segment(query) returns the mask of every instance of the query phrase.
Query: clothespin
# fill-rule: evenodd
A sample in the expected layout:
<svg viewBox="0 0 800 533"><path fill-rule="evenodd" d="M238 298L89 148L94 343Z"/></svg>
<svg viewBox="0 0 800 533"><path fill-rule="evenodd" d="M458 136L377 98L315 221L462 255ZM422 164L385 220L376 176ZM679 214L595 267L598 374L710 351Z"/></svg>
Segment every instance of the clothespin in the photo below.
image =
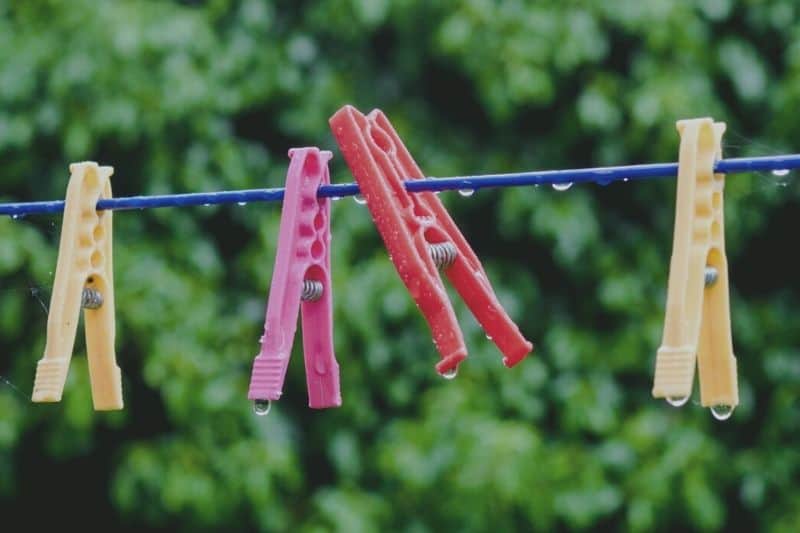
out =
<svg viewBox="0 0 800 533"><path fill-rule="evenodd" d="M114 168L91 162L70 164L71 177L68 184L55 277L50 304L44 357L38 362L32 398L34 402L60 402L67 376L79 319L80 309L84 309L85 337L94 409L99 410L118 410L123 408L121 374L116 362L114 342L115 336L114 295L112 259L112 214L110 210L98 212L95 207L99 199L112 197L110 178Z"/></svg>
<svg viewBox="0 0 800 533"><path fill-rule="evenodd" d="M255 358L251 378L248 398L255 401L255 413L265 415L269 411L270 401L280 399L295 335L298 311L302 309L303 343L309 403L309 407L318 409L341 406L341 401L338 364L335 358L333 346L331 263L330 265L330 199L317 197L317 190L322 185L330 183L328 163L332 156L331 152L309 147L289 150L290 163L287 175L280 225L279 238L274 270L269 293L264 332L260 354Z"/></svg>
<svg viewBox="0 0 800 533"><path fill-rule="evenodd" d="M677 121L677 128L681 136L677 190L677 204L673 248L670 269L663 340L657 354L653 395L677 406L684 405L691 395L696 359L699 370L701 405L710 408L717 419L728 419L738 403L738 389L736 373L736 360L733 353L730 320L728 276L724 237L723 195L725 175L713 173L714 162L722 157L721 139L726 127L724 123L713 122L710 118Z"/></svg>
<svg viewBox="0 0 800 533"><path fill-rule="evenodd" d="M365 116L351 106L345 106L330 118L330 123L334 136L359 187L398 273L430 326L435 344L442 357L435 369L448 379L455 376L459 364L468 354L452 307L437 270L442 269L486 332L504 355L503 362L508 367L515 365L532 350L532 344L526 340L505 312L496 297L480 262L436 195L431 192L407 193L402 182L424 176L385 115L378 109Z"/></svg>

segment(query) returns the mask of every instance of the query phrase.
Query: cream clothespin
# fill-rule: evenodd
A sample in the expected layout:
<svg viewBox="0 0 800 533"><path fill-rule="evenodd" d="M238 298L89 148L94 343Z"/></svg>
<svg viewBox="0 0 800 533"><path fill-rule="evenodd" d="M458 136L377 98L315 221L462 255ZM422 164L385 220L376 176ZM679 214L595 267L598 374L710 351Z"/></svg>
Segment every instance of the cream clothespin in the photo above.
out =
<svg viewBox="0 0 800 533"><path fill-rule="evenodd" d="M721 139L725 129L725 123L715 123L709 118L677 121L677 128L681 137L678 174L676 215L663 340L657 354L653 396L666 399L674 406L683 405L691 395L696 359L699 370L701 405L710 408L717 419L728 419L738 402L738 389L731 335L727 262L725 253L723 204L724 174L713 174L714 162L721 157Z"/></svg>
<svg viewBox="0 0 800 533"><path fill-rule="evenodd" d="M98 166L94 161L70 164L71 177L68 184L56 271L50 305L47 328L47 338L44 357L38 362L32 400L36 402L58 402L61 398L73 349L81 306L84 310L86 344L94 408L98 410L117 410L123 407L120 370L116 363L114 343L115 333L112 251L112 214L110 210L98 212L95 207L99 199L112 197L110 179L114 168L107 166Z"/></svg>

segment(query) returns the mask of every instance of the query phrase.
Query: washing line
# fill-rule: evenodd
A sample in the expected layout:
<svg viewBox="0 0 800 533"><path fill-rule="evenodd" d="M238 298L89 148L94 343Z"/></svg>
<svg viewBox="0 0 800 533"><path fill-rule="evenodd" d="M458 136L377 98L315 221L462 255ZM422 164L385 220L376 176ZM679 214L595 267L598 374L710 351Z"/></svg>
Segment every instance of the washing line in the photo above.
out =
<svg viewBox="0 0 800 533"><path fill-rule="evenodd" d="M512 173L446 177L428 177L404 181L405 188L410 192L458 190L471 192L481 189L539 185L568 186L574 183L598 183L604 185L617 181L639 180L675 177L678 171L678 163L655 163L634 165L558 170L534 171ZM283 200L284 188L270 188L196 193L119 197L98 200L97 210L128 210L167 207L206 206L224 204L237 204L242 205L255 202L279 202ZM721 159L714 164L714 172L727 174L768 171L780 176L800 167L800 153L758 157ZM64 200L51 201L0 203L0 214L18 218L29 215L61 213L64 209ZM354 183L323 185L318 190L318 198L337 198L359 195L359 186Z"/></svg>

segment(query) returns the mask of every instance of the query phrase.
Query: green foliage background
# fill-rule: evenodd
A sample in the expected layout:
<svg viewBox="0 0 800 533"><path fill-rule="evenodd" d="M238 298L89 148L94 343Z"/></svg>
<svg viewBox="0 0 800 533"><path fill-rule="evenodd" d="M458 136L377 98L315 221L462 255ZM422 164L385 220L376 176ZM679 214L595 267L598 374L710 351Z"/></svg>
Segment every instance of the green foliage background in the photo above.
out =
<svg viewBox="0 0 800 533"><path fill-rule="evenodd" d="M734 333L743 402L730 421L720 424L696 404L677 410L649 398L652 367L660 337L674 208L674 181L573 187L563 194L544 187L441 196L482 258L503 303L537 347L537 354L509 371L458 298L455 302L471 352L456 381L444 382L433 371L437 358L428 330L394 271L365 209L346 199L333 204L336 351L342 368L343 408L320 412L307 409L299 338L282 399L267 418L254 417L245 392L257 346L275 251L279 208L264 204L119 213L115 218L115 266L119 362L124 374L126 410L112 414L92 413L83 342L79 340L62 404L32 405L28 400L36 362L41 355L60 224L58 216L0 221L0 519L33 527L78 521L115 529L251 529L304 531L485 531L619 528L632 531L755 529L795 532L800 522L800 402L799 326L796 241L798 181L753 173L728 180L726 203ZM729 124L725 153L731 156L799 151L800 5L790 0L623 0L615 2L359 0L292 1L212 0L205 2L0 0L0 196L3 201L62 198L71 161L91 159L115 166L115 195L282 186L290 146L317 145L334 150L333 181L352 181L329 132L326 119L344 103L386 111L427 175L445 175L676 160L676 119L710 115Z"/></svg>

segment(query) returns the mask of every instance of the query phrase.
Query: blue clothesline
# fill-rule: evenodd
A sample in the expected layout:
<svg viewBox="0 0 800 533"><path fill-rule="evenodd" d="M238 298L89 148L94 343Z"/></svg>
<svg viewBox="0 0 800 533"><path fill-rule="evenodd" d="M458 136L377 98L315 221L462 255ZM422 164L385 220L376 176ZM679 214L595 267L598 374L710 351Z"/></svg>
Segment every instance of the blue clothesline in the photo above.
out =
<svg viewBox="0 0 800 533"><path fill-rule="evenodd" d="M538 171L439 178L431 177L406 181L405 186L409 192L457 190L473 191L486 188L538 185L562 185L591 182L607 184L615 181L675 177L678 170L678 163L657 163L637 165L564 170ZM199 193L122 197L100 200L97 205L98 210L125 210L164 207L175 207L258 202L278 202L283 200L284 188L273 188ZM760 171L782 172L800 168L800 154L726 159L716 161L714 172L727 174ZM64 208L64 200L51 201L11 203L0 204L0 215L19 217L34 214L61 213ZM319 188L318 197L336 198L359 195L358 185L353 183L325 185Z"/></svg>

